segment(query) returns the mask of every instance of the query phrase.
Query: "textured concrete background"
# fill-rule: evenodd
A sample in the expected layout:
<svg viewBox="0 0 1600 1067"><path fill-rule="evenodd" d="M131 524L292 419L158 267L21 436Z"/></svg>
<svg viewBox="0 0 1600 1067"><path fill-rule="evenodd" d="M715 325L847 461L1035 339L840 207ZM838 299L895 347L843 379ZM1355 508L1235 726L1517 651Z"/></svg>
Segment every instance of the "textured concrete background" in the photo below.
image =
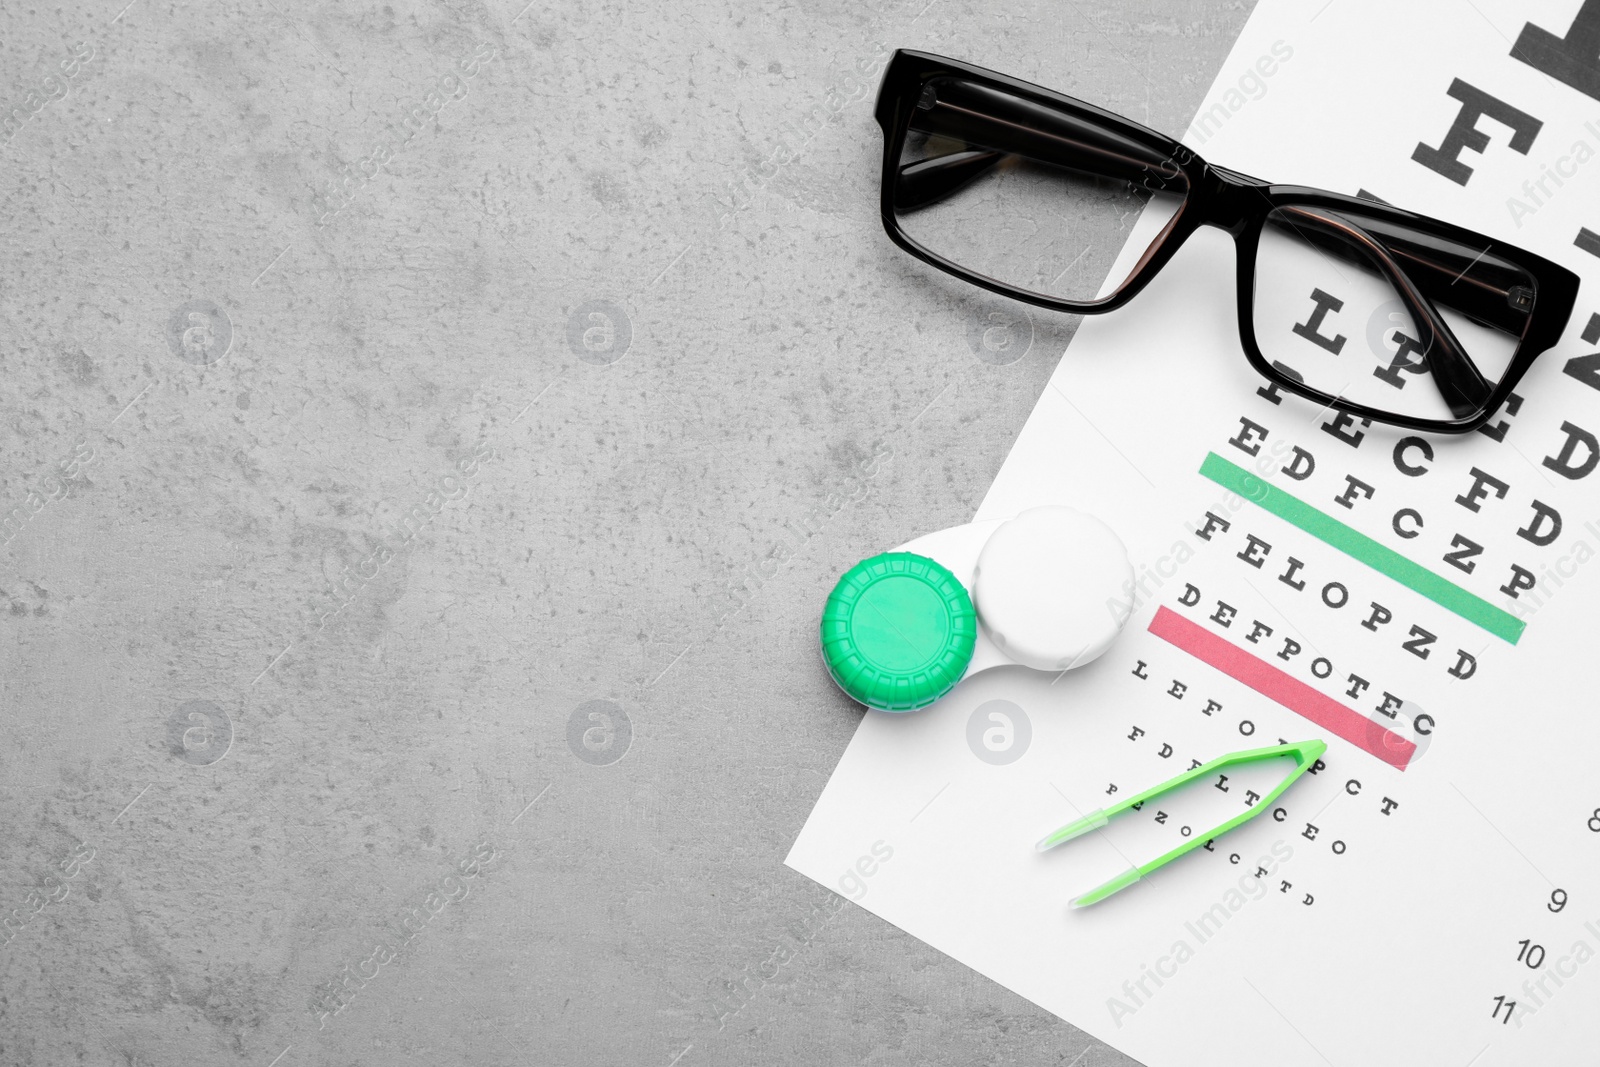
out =
<svg viewBox="0 0 1600 1067"><path fill-rule="evenodd" d="M948 0L634 4L391 0L387 3L71 1L0 8L0 183L5 237L0 300L0 1065L388 1064L1119 1063L1126 1059L780 865L859 718L820 669L813 631L825 591L854 559L971 516L1075 326L938 277L891 247L875 215L881 138L870 114L877 72L894 46L942 51L1071 92L1177 134L1185 128L1251 5L1230 0L984 4Z"/></svg>

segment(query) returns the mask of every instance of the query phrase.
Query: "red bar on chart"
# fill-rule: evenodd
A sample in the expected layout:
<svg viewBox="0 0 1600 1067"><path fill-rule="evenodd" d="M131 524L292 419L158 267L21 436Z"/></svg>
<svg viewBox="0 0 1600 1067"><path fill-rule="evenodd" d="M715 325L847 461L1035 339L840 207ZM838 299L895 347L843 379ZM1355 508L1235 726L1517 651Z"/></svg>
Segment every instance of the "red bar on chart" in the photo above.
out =
<svg viewBox="0 0 1600 1067"><path fill-rule="evenodd" d="M1413 742L1381 725L1164 606L1159 609L1149 625L1150 632L1299 715L1323 729L1404 771L1417 748Z"/></svg>

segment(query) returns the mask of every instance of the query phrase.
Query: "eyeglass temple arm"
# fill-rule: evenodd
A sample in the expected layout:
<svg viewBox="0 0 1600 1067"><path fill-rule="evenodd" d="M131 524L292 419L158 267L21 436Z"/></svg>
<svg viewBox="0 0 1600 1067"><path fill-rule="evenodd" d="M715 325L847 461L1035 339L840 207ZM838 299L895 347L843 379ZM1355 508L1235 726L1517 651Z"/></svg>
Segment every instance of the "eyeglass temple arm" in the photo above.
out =
<svg viewBox="0 0 1600 1067"><path fill-rule="evenodd" d="M945 199L1009 158L1014 158L1011 154L987 149L975 149L953 152L903 165L899 169L893 191L895 209L901 212L910 212L933 204Z"/></svg>
<svg viewBox="0 0 1600 1067"><path fill-rule="evenodd" d="M1519 337L1525 329L1531 304L1524 308L1515 302L1522 287L1505 269L1481 262L1466 262L1461 256L1455 265L1441 259L1445 254L1390 230L1375 233L1369 225L1362 225L1375 240L1390 253L1422 294L1435 304L1449 308L1494 329ZM1321 232L1299 234L1322 250L1355 265L1363 262L1346 241Z"/></svg>
<svg viewBox="0 0 1600 1067"><path fill-rule="evenodd" d="M941 136L965 143L966 148L900 166L894 192L896 209L909 211L929 205L954 193L990 169L1016 156L1160 189L1184 180L1173 161L1159 159L1132 143L1065 114L1019 99L963 86L962 96L983 92L982 110L937 97L930 106L918 105L910 118L910 128L933 137Z"/></svg>

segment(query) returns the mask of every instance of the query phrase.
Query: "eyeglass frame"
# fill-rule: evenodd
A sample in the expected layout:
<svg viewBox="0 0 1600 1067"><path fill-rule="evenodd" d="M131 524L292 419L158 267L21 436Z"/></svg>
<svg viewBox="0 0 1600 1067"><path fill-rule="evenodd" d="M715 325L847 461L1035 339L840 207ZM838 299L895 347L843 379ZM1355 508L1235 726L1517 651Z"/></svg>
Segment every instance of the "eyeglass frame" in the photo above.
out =
<svg viewBox="0 0 1600 1067"><path fill-rule="evenodd" d="M1581 279L1574 272L1537 254L1452 224L1377 201L1304 186L1274 184L1207 162L1179 141L1087 102L978 66L919 51L898 48L884 71L874 115L886 138L879 209L888 236L903 251L972 285L1039 307L1074 314L1100 314L1121 308L1135 297L1198 229L1209 224L1225 231L1235 240L1238 331L1247 360L1265 379L1292 393L1366 420L1441 433L1466 434L1486 424L1504 404L1538 356L1558 343L1571 317ZM1408 228L1423 236L1479 247L1522 270L1535 281L1534 305L1505 372L1474 415L1454 420L1427 419L1357 404L1306 385L1278 369L1262 354L1254 329L1255 270L1260 234L1270 213L1284 207L1349 209ZM958 264L921 245L900 227L893 197L913 111L930 81L951 76L1002 91L1099 127L1151 151L1184 175L1188 190L1177 211L1135 267L1112 293L1092 301L1072 301L1011 286ZM1437 316L1439 306L1419 293L1417 297Z"/></svg>

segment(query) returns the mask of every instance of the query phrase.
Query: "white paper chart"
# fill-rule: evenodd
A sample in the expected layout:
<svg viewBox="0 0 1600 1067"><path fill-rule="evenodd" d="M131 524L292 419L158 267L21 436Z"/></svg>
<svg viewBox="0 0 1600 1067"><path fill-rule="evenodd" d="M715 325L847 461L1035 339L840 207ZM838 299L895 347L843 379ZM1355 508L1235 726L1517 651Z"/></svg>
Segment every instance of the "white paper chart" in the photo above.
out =
<svg viewBox="0 0 1600 1067"><path fill-rule="evenodd" d="M1364 194L1470 227L1558 261L1586 279L1566 334L1483 431L1453 439L1364 424L1267 388L1239 349L1232 238L1203 230L1127 309L1085 321L975 518L996 520L1043 503L1066 503L1097 514L1122 534L1136 567L1136 609L1119 644L1097 663L1059 678L1011 669L978 677L918 714L867 714L787 860L791 866L1152 1067L1250 1062L1351 1065L1575 1062L1600 1044L1600 774L1600 699L1600 201L1600 2L1404 4L1374 0L1261 0L1184 141L1210 161L1275 181ZM1070 912L1066 901L1264 794L1273 774L1216 784L1121 817L1129 824L1040 855L1032 844L1055 827L1230 750L1315 737L1330 744L1323 763L1253 822L1104 903ZM1298 335L1329 350L1378 351L1393 336L1394 308L1342 290L1338 273L1284 283L1307 289ZM1120 270L1153 235L1141 222Z"/></svg>

